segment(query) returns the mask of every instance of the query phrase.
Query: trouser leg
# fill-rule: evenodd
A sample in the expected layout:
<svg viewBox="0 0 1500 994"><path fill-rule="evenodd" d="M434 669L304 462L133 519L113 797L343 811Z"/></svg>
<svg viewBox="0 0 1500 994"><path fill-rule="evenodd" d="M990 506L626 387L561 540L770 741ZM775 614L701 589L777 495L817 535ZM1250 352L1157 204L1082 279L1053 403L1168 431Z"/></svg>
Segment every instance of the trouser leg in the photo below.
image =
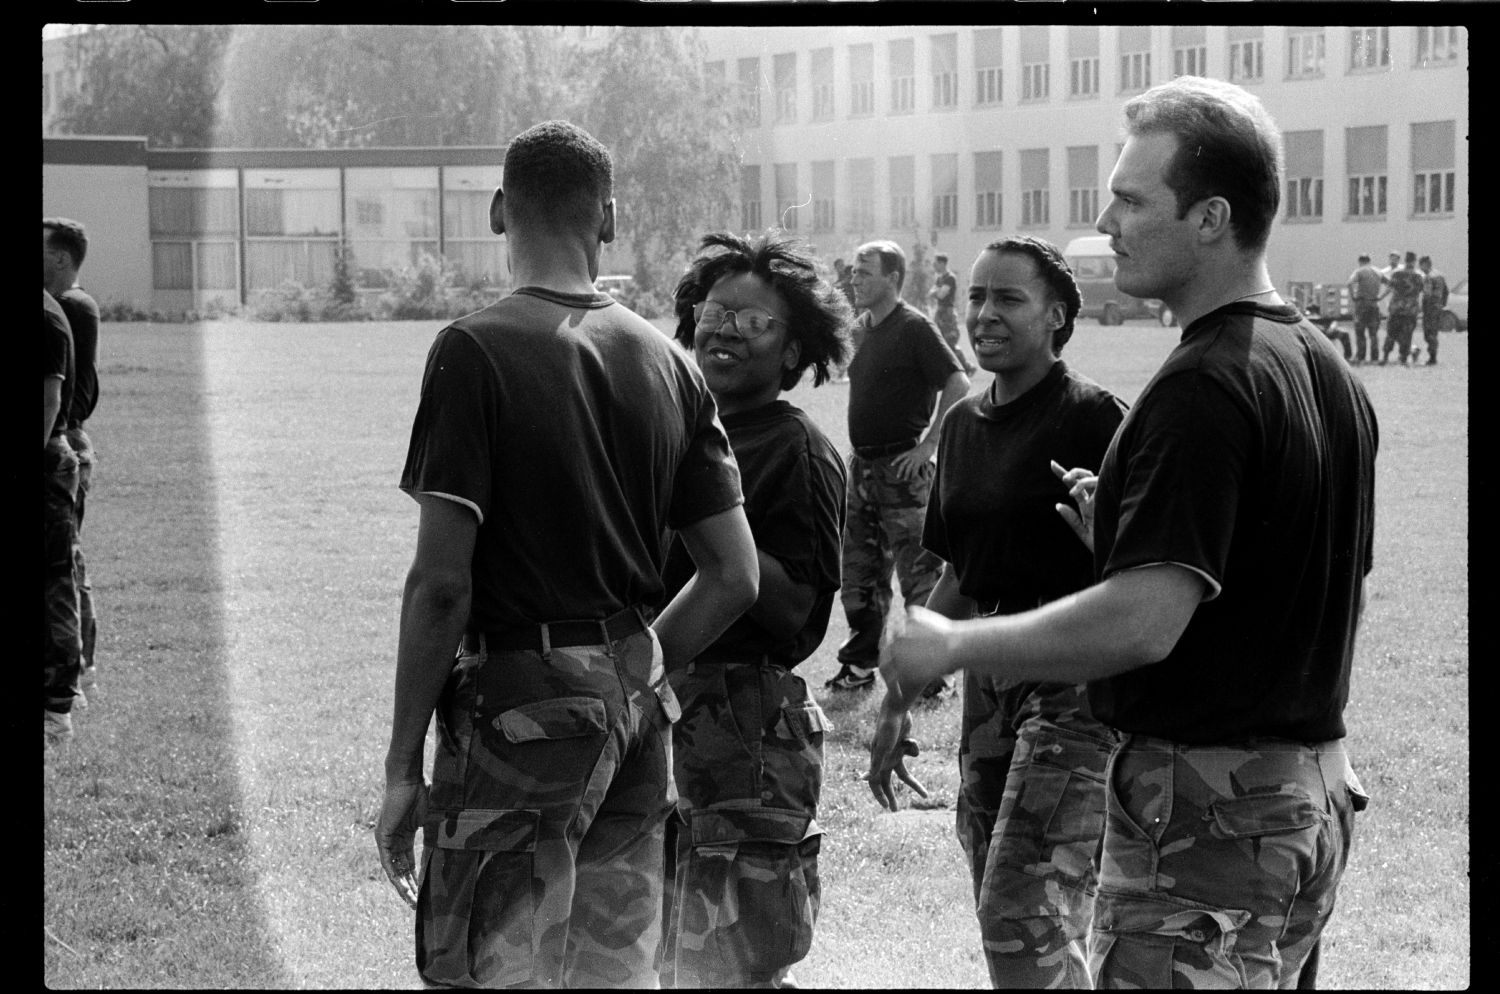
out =
<svg viewBox="0 0 1500 994"><path fill-rule="evenodd" d="M61 713L70 713L76 695L82 652L77 589L73 571L73 554L76 541L75 503L78 481L78 459L63 438L59 435L48 442L44 453L43 482L44 572L44 631L43 654L44 680L44 709Z"/></svg>
<svg viewBox="0 0 1500 994"><path fill-rule="evenodd" d="M880 490L871 462L856 455L849 459L845 523L841 553L841 600L850 632L837 651L839 663L869 669L877 666L881 638L892 598L891 583L895 564L881 524Z"/></svg>

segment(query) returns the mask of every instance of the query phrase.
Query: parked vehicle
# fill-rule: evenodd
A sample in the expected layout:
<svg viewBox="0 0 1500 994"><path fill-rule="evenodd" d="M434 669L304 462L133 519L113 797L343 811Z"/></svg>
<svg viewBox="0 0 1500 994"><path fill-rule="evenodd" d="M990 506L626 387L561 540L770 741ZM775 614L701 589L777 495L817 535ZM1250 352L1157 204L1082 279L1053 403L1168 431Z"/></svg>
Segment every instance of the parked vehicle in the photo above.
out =
<svg viewBox="0 0 1500 994"><path fill-rule="evenodd" d="M1175 320L1169 309L1162 308L1160 302L1131 296L1118 290L1114 281L1117 260L1109 245L1110 237L1103 235L1077 237L1068 242L1063 254L1074 274L1082 299L1079 317L1098 319L1103 325L1117 325L1127 318L1156 317L1166 326Z"/></svg>
<svg viewBox="0 0 1500 994"><path fill-rule="evenodd" d="M596 278L595 283L596 289L620 300L627 300L635 294L635 281L633 275L604 275Z"/></svg>
<svg viewBox="0 0 1500 994"><path fill-rule="evenodd" d="M1446 307L1440 321L1440 331L1468 331L1469 281L1467 277L1458 282L1450 291Z"/></svg>

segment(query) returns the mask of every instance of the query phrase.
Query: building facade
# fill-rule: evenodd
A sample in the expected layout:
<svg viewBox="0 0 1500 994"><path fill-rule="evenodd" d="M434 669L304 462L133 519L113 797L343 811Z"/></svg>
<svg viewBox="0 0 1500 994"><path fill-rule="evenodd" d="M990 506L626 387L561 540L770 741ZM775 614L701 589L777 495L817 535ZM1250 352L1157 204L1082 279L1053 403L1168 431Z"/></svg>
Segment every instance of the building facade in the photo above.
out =
<svg viewBox="0 0 1500 994"><path fill-rule="evenodd" d="M809 27L704 28L707 72L736 87L749 123L741 143L740 222L746 230L778 224L810 239L824 256L845 255L864 239L893 237L909 249L918 240L949 254L961 272L987 242L1017 231L1064 244L1089 233L1108 198L1107 179L1123 143L1123 105L1152 85L1180 74L1203 75L1232 81L1257 94L1283 130L1286 155L1282 206L1269 260L1273 278L1284 291L1293 281L1342 282L1362 251L1382 260L1390 249L1428 254L1455 281L1468 273L1468 35L1464 27L1402 26L843 26L835 35Z"/></svg>

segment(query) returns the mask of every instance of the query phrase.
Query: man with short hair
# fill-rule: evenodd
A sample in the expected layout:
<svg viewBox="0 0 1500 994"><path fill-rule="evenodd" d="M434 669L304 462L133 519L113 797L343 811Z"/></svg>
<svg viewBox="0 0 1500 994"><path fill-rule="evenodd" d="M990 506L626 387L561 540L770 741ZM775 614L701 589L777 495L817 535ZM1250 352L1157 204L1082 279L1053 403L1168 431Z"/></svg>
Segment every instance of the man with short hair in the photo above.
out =
<svg viewBox="0 0 1500 994"><path fill-rule="evenodd" d="M78 274L87 253L88 239L83 225L68 218L52 217L43 219L44 244L43 255L44 284L66 314L73 335L75 376L65 435L78 460L77 498L74 503L75 537L72 555L78 601L82 650L79 692L74 705L87 707L85 692L95 684L97 626L95 609L81 544L81 530L97 455L84 424L96 408L99 393L97 373L97 346L100 317L97 302L78 284Z"/></svg>
<svg viewBox="0 0 1500 994"><path fill-rule="evenodd" d="M1449 288L1445 275L1433 269L1431 257L1423 254L1417 262L1423 275L1422 304L1422 330L1428 353L1427 365L1435 365L1437 361L1439 334L1443 314L1449 295Z"/></svg>
<svg viewBox="0 0 1500 994"><path fill-rule="evenodd" d="M42 357L44 419L43 500L44 628L43 651L44 687L44 742L49 746L62 746L73 739L71 715L76 699L81 650L77 596L73 568L76 525L74 515L79 463L66 439L66 426L75 376L72 336L66 314L43 286Z"/></svg>
<svg viewBox="0 0 1500 994"><path fill-rule="evenodd" d="M1374 360L1377 355L1381 318L1379 303L1385 292L1385 278L1371 264L1371 256L1362 253L1358 258L1358 268L1352 273L1347 282L1354 316L1355 342L1354 362L1361 365L1367 358Z"/></svg>
<svg viewBox="0 0 1500 994"><path fill-rule="evenodd" d="M1393 348L1398 349L1398 357L1401 365L1407 365L1411 349L1411 341L1420 309L1420 301L1423 285L1423 276L1416 269L1416 253L1408 251L1405 257L1405 265L1391 273L1388 278L1391 288L1387 333L1379 365L1386 365Z"/></svg>
<svg viewBox="0 0 1500 994"><path fill-rule="evenodd" d="M403 597L385 795L375 834L382 866L401 897L416 910L416 961L423 983L438 986L655 987L661 920L665 818L674 806L670 726L680 713L664 668L691 660L757 598L758 569L736 467L703 377L691 360L652 325L594 288L600 246L616 235L611 158L601 143L570 123L551 120L512 139L489 213L492 230L505 236L515 292L442 330L430 350L401 485L421 505L416 552ZM668 527L681 537L697 571L648 626L648 611L663 595L661 570ZM435 710L438 732L430 801L423 776L424 739ZM422 873L412 858L416 827L425 830Z"/></svg>
<svg viewBox="0 0 1500 994"><path fill-rule="evenodd" d="M936 253L933 260L934 281L927 294L933 301L933 317L943 337L960 361L966 374L972 378L978 367L962 354L960 346L960 332L956 315L957 282L956 277L948 268L949 256L945 253Z"/></svg>
<svg viewBox="0 0 1500 994"><path fill-rule="evenodd" d="M873 687L886 617L891 603L893 573L899 580L907 608L924 603L941 573L942 561L920 544L940 424L948 409L967 394L969 382L957 357L932 322L899 296L906 269L906 257L897 243L884 240L864 244L857 250L852 275L857 307L867 309L856 322L857 350L847 370L850 379L848 484L842 555L841 600L851 632L838 650L839 671L825 686L837 691ZM938 693L946 681L938 681L931 690Z"/></svg>
<svg viewBox="0 0 1500 994"><path fill-rule="evenodd" d="M1140 394L1116 433L1096 477L1079 468L1065 474L1078 510L1057 506L1095 550L1096 585L1028 612L961 622L917 610L884 661L887 697L878 719L869 776L876 798L891 801L893 773L911 786L904 762L910 726L900 710L935 676L961 668L997 679L1086 681L1094 717L1122 732L1106 773L1107 809L1090 945L1095 987L1307 986L1316 978L1311 958L1333 906L1363 795L1342 745L1354 642L1372 559L1377 420L1365 389L1323 334L1278 296L1269 277L1265 247L1280 199L1281 134L1257 98L1233 84L1185 75L1127 102L1127 139L1109 182L1112 198L1097 222L1118 257L1117 286L1133 296L1160 299L1182 318L1183 338Z"/></svg>

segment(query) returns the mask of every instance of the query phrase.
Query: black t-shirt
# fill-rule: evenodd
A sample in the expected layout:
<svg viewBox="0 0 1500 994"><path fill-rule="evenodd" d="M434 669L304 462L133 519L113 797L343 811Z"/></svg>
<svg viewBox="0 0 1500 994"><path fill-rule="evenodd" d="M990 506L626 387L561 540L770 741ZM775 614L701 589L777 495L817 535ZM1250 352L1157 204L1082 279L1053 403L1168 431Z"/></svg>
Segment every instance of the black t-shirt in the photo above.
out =
<svg viewBox="0 0 1500 994"><path fill-rule="evenodd" d="M43 294L43 334L42 367L44 379L55 376L61 378L61 404L53 430L54 434L66 428L75 380L75 365L72 333L67 317L58 302L44 289Z"/></svg>
<svg viewBox="0 0 1500 994"><path fill-rule="evenodd" d="M954 566L960 591L987 609L996 604L1002 614L1023 611L1089 586L1095 580L1092 555L1054 508L1059 502L1071 505L1066 486L1051 472L1050 462L1097 471L1112 437L1124 417L1126 405L1096 383L1076 373L1059 359L1038 384L1008 404L996 405L991 390L964 399L949 412L942 425L933 490L927 508L922 545Z"/></svg>
<svg viewBox="0 0 1500 994"><path fill-rule="evenodd" d="M856 448L919 441L929 424L935 407L936 396L954 372L963 372L959 361L932 321L902 300L884 320L867 330L847 370L850 386L848 425L850 444Z"/></svg>
<svg viewBox="0 0 1500 994"><path fill-rule="evenodd" d="M1095 560L1101 578L1138 566L1173 562L1200 573L1212 586L1171 653L1161 662L1089 684L1090 703L1097 718L1123 730L1196 743L1233 741L1256 735L1318 742L1342 737L1361 584L1371 568L1377 419L1364 389L1326 338L1293 309L1237 302L1196 320L1136 401L1105 456L1096 497Z"/></svg>
<svg viewBox="0 0 1500 994"><path fill-rule="evenodd" d="M73 335L76 379L70 405L67 409L69 426L80 425L94 412L98 398L98 382L96 368L97 347L100 317L98 306L92 297L76 285L63 293L58 302L68 319Z"/></svg>
<svg viewBox="0 0 1500 994"><path fill-rule="evenodd" d="M471 507L480 522L473 562L472 625L490 631L528 623L605 617L629 606L659 602L666 528L681 528L741 503L738 470L701 373L665 335L605 294L569 295L528 286L440 331L429 354L400 488L410 493L438 494Z"/></svg>
<svg viewBox="0 0 1500 994"><path fill-rule="evenodd" d="M822 642L840 582L840 540L843 524L846 471L835 447L803 411L781 399L754 410L722 417L741 474L747 518L758 549L780 562L792 581L814 587L817 596L802 629L791 639L776 641L748 613L739 617L712 646L710 652L752 656L767 655L771 661L790 668L808 657ZM680 538L673 539L663 574L666 588L663 605L684 586L696 569Z"/></svg>
<svg viewBox="0 0 1500 994"><path fill-rule="evenodd" d="M944 298L935 298L937 308L942 310L955 309L957 299L957 281L953 271L947 271L935 278L935 287L948 286L949 294Z"/></svg>

